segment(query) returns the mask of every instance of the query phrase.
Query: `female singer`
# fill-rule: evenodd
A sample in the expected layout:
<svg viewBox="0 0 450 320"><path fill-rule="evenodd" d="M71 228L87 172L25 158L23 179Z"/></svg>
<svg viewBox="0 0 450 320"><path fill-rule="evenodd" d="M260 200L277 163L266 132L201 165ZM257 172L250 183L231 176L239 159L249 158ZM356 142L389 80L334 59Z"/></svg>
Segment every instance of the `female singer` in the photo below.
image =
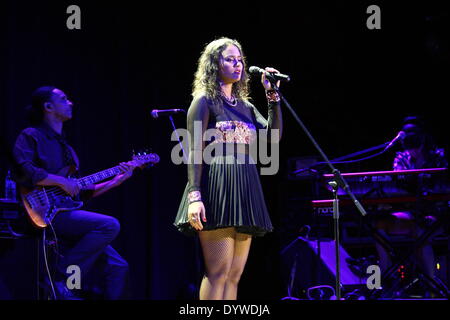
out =
<svg viewBox="0 0 450 320"><path fill-rule="evenodd" d="M187 234L198 233L205 263L205 272L200 289L200 299L233 300L237 298L238 283L244 270L253 236L262 236L273 229L266 206L256 166L250 154L250 144L255 142L258 129L278 129L281 137L282 121L279 96L264 73L261 77L261 81L266 93L268 104L268 117L267 121L249 101L248 75L246 71L246 60L241 46L236 40L221 38L207 44L199 59L192 92L193 99L187 113L187 127L190 137L188 172L188 182L174 223L180 231ZM205 148L203 133L208 129L215 129L214 142L216 152L209 163L205 163L203 156ZM195 132L195 127L201 127L201 135ZM279 72L274 68L265 68L269 72Z"/></svg>

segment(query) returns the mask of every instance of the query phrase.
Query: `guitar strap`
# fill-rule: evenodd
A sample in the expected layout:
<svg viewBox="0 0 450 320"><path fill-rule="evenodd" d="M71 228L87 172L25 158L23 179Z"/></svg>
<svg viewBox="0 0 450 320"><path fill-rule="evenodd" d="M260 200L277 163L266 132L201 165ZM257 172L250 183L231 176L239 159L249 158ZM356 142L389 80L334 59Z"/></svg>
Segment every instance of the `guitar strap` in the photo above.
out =
<svg viewBox="0 0 450 320"><path fill-rule="evenodd" d="M57 140L61 144L63 152L63 156L64 166L67 166L76 165L71 149L66 140L62 135L55 135Z"/></svg>
<svg viewBox="0 0 450 320"><path fill-rule="evenodd" d="M77 162L75 161L72 149L68 144L66 139L65 139L63 135L55 135L57 140L61 145L63 152L63 158L64 166L73 166L71 165L77 166ZM73 196L73 200L78 201L80 201L81 197L80 193L74 197ZM73 178L78 178L79 174L78 169L77 172L72 175Z"/></svg>

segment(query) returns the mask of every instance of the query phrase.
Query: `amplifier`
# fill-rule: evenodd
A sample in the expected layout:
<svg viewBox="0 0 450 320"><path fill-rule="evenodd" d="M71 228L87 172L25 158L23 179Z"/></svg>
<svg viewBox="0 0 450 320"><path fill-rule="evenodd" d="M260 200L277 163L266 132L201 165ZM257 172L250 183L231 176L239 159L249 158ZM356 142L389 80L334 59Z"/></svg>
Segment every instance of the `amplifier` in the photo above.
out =
<svg viewBox="0 0 450 320"><path fill-rule="evenodd" d="M0 199L0 219L17 219L21 217L21 211L19 202L17 201L6 199Z"/></svg>

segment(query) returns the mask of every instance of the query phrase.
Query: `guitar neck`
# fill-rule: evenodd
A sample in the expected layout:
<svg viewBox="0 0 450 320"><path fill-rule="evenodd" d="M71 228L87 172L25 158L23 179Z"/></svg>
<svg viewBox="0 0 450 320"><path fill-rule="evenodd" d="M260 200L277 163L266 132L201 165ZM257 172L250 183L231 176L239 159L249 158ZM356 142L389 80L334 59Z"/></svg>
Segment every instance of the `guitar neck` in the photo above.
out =
<svg viewBox="0 0 450 320"><path fill-rule="evenodd" d="M114 167L110 168L91 175L78 179L77 180L78 184L83 188L96 183L107 179L114 176L118 175L121 171L118 165Z"/></svg>

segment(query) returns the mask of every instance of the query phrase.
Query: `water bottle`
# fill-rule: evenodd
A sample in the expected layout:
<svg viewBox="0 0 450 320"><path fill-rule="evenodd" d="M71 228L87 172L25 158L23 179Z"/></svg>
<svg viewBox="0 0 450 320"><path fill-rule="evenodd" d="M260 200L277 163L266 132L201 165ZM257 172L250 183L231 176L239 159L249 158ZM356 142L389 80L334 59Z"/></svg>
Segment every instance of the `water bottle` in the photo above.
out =
<svg viewBox="0 0 450 320"><path fill-rule="evenodd" d="M5 179L5 198L9 200L13 200L16 201L16 184L14 180L12 179L10 170L8 172Z"/></svg>

